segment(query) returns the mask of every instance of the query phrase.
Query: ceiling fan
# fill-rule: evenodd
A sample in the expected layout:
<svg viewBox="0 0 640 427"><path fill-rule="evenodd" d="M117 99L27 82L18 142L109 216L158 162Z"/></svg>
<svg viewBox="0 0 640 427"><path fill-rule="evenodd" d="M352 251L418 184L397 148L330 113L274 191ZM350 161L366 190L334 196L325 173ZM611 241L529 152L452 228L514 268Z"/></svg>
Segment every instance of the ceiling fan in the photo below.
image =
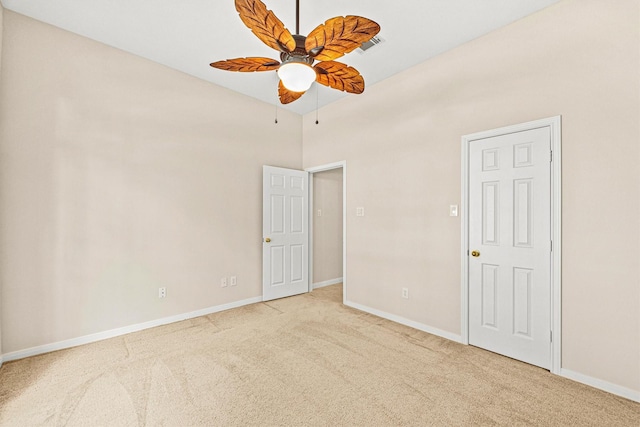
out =
<svg viewBox="0 0 640 427"><path fill-rule="evenodd" d="M380 31L380 26L372 20L358 16L335 17L318 26L306 37L299 34L299 0L296 0L296 34L292 35L278 18L259 0L235 0L235 6L243 23L262 41L271 48L280 51L280 62L271 58L257 57L238 58L210 63L211 67L228 71L251 72L276 70L280 79L278 89L279 99L282 104L288 104L300 98L310 87L314 81L326 86L358 95L364 91L364 79L355 68L334 60L352 51L368 41Z"/></svg>

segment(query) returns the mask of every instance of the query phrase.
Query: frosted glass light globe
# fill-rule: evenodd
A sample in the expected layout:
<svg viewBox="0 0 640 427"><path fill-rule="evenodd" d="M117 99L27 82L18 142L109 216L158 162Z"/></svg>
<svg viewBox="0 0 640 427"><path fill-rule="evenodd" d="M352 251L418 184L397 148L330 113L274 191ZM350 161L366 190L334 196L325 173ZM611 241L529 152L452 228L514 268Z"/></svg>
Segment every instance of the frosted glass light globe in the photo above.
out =
<svg viewBox="0 0 640 427"><path fill-rule="evenodd" d="M298 62L288 62L290 63L285 63L278 68L278 75L284 86L289 90L295 92L303 92L307 91L316 79L316 74L315 70L306 64Z"/></svg>

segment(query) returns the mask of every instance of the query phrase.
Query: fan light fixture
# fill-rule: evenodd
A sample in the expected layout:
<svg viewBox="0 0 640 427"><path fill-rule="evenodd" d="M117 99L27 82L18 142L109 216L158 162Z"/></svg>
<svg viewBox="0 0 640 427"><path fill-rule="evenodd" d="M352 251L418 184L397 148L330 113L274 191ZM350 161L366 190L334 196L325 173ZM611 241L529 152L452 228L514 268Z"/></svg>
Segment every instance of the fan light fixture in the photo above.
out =
<svg viewBox="0 0 640 427"><path fill-rule="evenodd" d="M246 57L213 62L210 66L221 70L240 72L254 72L277 71L280 81L278 85L278 94L281 104L287 104L297 100L309 89L314 82L332 88L354 94L361 94L364 90L364 79L356 69L335 60L356 49L376 35L380 30L380 26L370 19L353 15L335 17L318 26L306 36L299 34L299 0L296 0L296 31L293 35L276 16L259 0L234 0L236 9L243 23L266 45L280 52L280 61L265 57Z"/></svg>
<svg viewBox="0 0 640 427"><path fill-rule="evenodd" d="M316 71L307 64L300 62L289 62L281 65L278 70L277 73L284 86L289 90L295 92L304 92L308 90L316 79Z"/></svg>

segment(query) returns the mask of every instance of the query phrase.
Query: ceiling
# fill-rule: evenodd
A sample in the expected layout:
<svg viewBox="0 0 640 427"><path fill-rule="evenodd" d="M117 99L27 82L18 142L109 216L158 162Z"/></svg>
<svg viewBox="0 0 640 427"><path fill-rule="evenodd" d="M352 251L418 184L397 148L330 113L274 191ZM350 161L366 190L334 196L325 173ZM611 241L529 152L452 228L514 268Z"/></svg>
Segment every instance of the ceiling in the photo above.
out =
<svg viewBox="0 0 640 427"><path fill-rule="evenodd" d="M277 105L277 76L275 72L249 73L234 73L210 68L209 63L219 60L247 56L263 56L279 59L278 53L258 40L239 18L232 0L1 0L5 8L123 50L216 84L272 104ZM412 66L553 4L560 0L422 0L347 2L343 0L300 0L300 32L305 36L318 25L335 16L360 15L380 23L383 42L364 52L357 50L338 60L359 69L368 87ZM366 96L366 92L362 95L351 95L316 84L300 99L282 108L301 114L305 114L339 99L345 96ZM295 0L262 0L291 31L295 33Z"/></svg>

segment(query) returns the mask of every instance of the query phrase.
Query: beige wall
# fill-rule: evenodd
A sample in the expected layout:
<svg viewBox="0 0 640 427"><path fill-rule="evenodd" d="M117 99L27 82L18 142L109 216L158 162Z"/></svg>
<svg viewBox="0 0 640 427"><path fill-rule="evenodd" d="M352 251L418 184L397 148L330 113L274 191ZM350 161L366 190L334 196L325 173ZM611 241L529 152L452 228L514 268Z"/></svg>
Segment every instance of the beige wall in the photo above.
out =
<svg viewBox="0 0 640 427"><path fill-rule="evenodd" d="M340 160L347 160L347 233L348 300L453 333L460 334L460 218L448 217L448 205L460 203L460 138L465 134L562 114L563 198L563 326L563 368L637 391L640 390L640 233L640 183L637 175L640 144L640 70L639 1L567 0L368 88L362 96L350 96L321 110L322 124L316 127L313 114L304 117L304 167L310 167ZM355 218L355 206L365 206L366 217ZM400 287L409 287L411 299L402 300Z"/></svg>
<svg viewBox="0 0 640 427"><path fill-rule="evenodd" d="M321 110L323 122L317 127L311 114L301 119L282 110L278 126L273 125L273 107L4 10L0 99L0 266L2 345L4 353L260 295L261 165L301 168L301 141L304 136L304 167L310 167L347 159L349 300L453 333L460 333L460 221L448 216L448 205L460 203L460 137L465 134L559 114L563 115L563 368L640 391L640 180L637 175L640 158L640 65L639 6L637 0L569 0L422 64ZM219 288L220 277L238 275L237 288ZM157 300L157 287L168 287L168 298ZM365 206L367 216L355 218L355 206ZM401 299L400 287L409 287L411 299Z"/></svg>
<svg viewBox="0 0 640 427"><path fill-rule="evenodd" d="M343 170L340 168L313 174L313 206L313 283L320 283L342 278L343 248ZM322 217L317 215L319 208L322 212Z"/></svg>
<svg viewBox="0 0 640 427"><path fill-rule="evenodd" d="M1 88L2 74L2 55L3 33L4 9L0 3L0 86ZM2 362L2 353L3 355L2 346L2 279L0 276L0 365ZM0 117L0 130L2 126L1 116ZM0 223L2 220L0 217Z"/></svg>
<svg viewBox="0 0 640 427"><path fill-rule="evenodd" d="M262 165L301 168L301 117L281 110L278 125L273 122L273 107L123 52L5 10L0 119L0 277L3 297L2 304L3 349L5 353L236 301L261 296L261 247ZM220 288L220 277L237 275L238 287ZM158 287L167 287L167 299L157 299Z"/></svg>

